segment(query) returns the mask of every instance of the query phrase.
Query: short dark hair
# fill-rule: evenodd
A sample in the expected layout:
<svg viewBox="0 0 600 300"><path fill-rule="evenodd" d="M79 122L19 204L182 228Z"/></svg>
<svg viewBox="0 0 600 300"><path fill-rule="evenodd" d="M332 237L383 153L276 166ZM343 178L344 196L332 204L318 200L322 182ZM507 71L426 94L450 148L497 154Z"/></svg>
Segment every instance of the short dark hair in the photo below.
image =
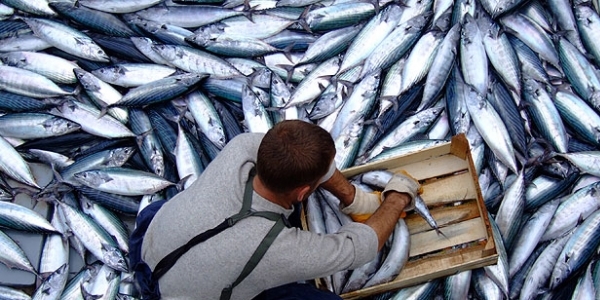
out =
<svg viewBox="0 0 600 300"><path fill-rule="evenodd" d="M330 133L317 125L300 120L286 120L278 123L266 133L259 147L256 166L257 174L265 186L274 192L285 193L303 185L313 185L326 174L335 155L335 146Z"/></svg>

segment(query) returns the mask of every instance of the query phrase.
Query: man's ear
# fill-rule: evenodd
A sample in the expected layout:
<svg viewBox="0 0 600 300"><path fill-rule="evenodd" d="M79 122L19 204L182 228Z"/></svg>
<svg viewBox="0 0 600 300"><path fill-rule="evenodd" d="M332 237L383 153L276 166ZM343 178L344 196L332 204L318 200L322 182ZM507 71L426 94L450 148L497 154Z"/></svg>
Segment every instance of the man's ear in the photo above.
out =
<svg viewBox="0 0 600 300"><path fill-rule="evenodd" d="M297 188L297 201L301 202L302 201L307 198L309 194L311 191L311 186L309 185L304 185L302 186Z"/></svg>

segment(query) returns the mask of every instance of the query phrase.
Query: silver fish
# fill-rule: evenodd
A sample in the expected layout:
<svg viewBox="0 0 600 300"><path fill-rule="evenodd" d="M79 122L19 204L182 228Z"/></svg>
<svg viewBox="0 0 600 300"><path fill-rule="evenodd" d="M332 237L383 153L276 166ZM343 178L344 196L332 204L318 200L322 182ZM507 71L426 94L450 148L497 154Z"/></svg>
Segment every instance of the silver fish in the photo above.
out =
<svg viewBox="0 0 600 300"><path fill-rule="evenodd" d="M110 167L108 168L87 170L74 174L75 179L82 184L98 190L119 195L134 196L138 196L152 194L162 190L167 187L175 184L153 173L124 167Z"/></svg>
<svg viewBox="0 0 600 300"><path fill-rule="evenodd" d="M107 232L88 216L81 211L70 206L60 201L57 201L61 217L73 233L85 245L86 249L105 264L116 270L123 271L128 271L127 263L122 253L111 236Z"/></svg>
<svg viewBox="0 0 600 300"><path fill-rule="evenodd" d="M27 271L31 273L36 274L37 272L31 263L29 259L23 250L15 241L2 231L0 231L0 249L2 254L0 256L0 262L7 266L9 268L14 268Z"/></svg>
<svg viewBox="0 0 600 300"><path fill-rule="evenodd" d="M404 219L400 218L397 222L393 233L392 244L389 253L378 270L365 284L363 288L369 287L383 283L389 282L395 278L408 260L410 245L410 235Z"/></svg>
<svg viewBox="0 0 600 300"><path fill-rule="evenodd" d="M36 98L43 98L63 96L72 94L71 92L64 90L45 76L36 73L31 71L6 65L0 65L0 88L9 92L25 96Z"/></svg>
<svg viewBox="0 0 600 300"><path fill-rule="evenodd" d="M123 64L118 64L94 70L91 73L103 81L107 83L125 87L135 87L173 75L176 71L174 68L158 64L136 63L125 63Z"/></svg>
<svg viewBox="0 0 600 300"><path fill-rule="evenodd" d="M53 46L75 56L93 61L104 62L109 62L109 58L103 49L92 39L87 35L76 29L58 22L49 19L33 18L26 18L24 20L31 28L35 34Z"/></svg>

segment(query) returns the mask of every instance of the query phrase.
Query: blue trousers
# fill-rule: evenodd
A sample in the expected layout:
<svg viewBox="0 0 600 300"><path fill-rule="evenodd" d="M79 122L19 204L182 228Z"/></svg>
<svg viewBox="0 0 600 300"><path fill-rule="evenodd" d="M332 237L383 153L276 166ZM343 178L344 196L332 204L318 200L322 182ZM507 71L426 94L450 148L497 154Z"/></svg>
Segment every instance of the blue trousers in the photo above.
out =
<svg viewBox="0 0 600 300"><path fill-rule="evenodd" d="M306 283L291 283L266 290L251 300L341 300L342 298L332 292L318 289L314 285Z"/></svg>

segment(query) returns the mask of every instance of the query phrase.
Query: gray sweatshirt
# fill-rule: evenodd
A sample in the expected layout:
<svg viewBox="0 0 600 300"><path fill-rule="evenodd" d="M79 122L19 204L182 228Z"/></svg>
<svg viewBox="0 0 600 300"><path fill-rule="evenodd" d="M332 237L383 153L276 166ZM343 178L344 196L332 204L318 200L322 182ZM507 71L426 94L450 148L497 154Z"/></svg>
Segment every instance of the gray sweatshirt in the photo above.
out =
<svg viewBox="0 0 600 300"><path fill-rule="evenodd" d="M226 218L238 212L242 204L244 187L251 169L255 163L259 144L264 134L244 133L233 138L192 185L168 201L158 212L149 227L142 246L142 258L153 270L161 259L196 235L219 224ZM233 289L232 299L249 300L264 290L288 283L328 276L338 271L356 268L370 261L376 256L378 240L373 229L361 223L351 223L341 228L338 233L322 235L295 228L284 228L257 266L248 277ZM160 291L163 299L218 299L223 288L233 283L263 238L275 223L262 217L249 217L212 238L194 247L181 257L178 261L159 281ZM287 218L292 212L253 193L252 210L283 213Z"/></svg>

